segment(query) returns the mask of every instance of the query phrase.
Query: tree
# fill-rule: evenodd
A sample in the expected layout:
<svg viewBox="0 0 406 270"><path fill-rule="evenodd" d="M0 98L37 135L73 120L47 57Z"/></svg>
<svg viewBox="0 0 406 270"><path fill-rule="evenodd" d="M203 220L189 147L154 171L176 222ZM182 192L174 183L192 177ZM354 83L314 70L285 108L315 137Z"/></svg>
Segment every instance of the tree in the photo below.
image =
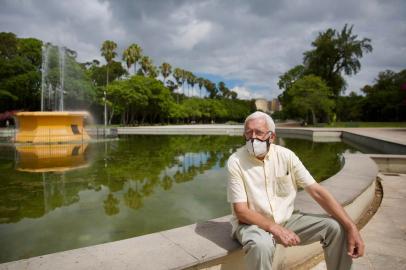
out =
<svg viewBox="0 0 406 270"><path fill-rule="evenodd" d="M149 56L144 55L146 56L141 57L141 62L140 60L142 74L145 76L148 75L150 70L151 70L152 62L151 58L149 58Z"/></svg>
<svg viewBox="0 0 406 270"><path fill-rule="evenodd" d="M306 74L313 74L321 77L327 83L336 99L345 88L345 81L342 75L343 71L345 75L352 75L358 73L361 67L360 60L364 53L372 52L371 40L368 38L358 39L358 36L352 33L353 26L349 27L346 24L340 32L330 28L319 34L315 41L311 42L314 49L304 53L304 62L306 69Z"/></svg>
<svg viewBox="0 0 406 270"><path fill-rule="evenodd" d="M134 74L138 73L137 72L137 68L136 67L137 63L140 59L142 56L142 51L141 47L137 44L132 44L125 50L124 50L122 59L126 62L128 70L130 69L131 65L134 65Z"/></svg>
<svg viewBox="0 0 406 270"><path fill-rule="evenodd" d="M161 73L163 77L163 78L164 86L166 82L166 78L171 74L172 70L172 68L170 64L165 62L161 64L160 69Z"/></svg>
<svg viewBox="0 0 406 270"><path fill-rule="evenodd" d="M5 111L18 109L29 110L38 110L40 107L40 87L41 77L40 73L41 63L41 55L42 41L32 38L18 38L14 33L1 33L0 34L0 108Z"/></svg>
<svg viewBox="0 0 406 270"><path fill-rule="evenodd" d="M188 71L187 71L183 69L181 70L181 74L182 88L184 97L186 95L185 92L184 85L187 80L188 76Z"/></svg>
<svg viewBox="0 0 406 270"><path fill-rule="evenodd" d="M220 81L218 84L218 88L221 93L223 98L227 98L229 97L231 93L230 91L226 86L224 82Z"/></svg>
<svg viewBox="0 0 406 270"><path fill-rule="evenodd" d="M206 79L204 85L209 94L209 98L216 98L217 96L218 91L215 84L209 80Z"/></svg>
<svg viewBox="0 0 406 270"><path fill-rule="evenodd" d="M157 67L151 63L151 64L148 69L148 77L153 78L157 78L159 74L159 72Z"/></svg>
<svg viewBox="0 0 406 270"><path fill-rule="evenodd" d="M117 44L113 41L107 40L105 41L104 41L101 48L101 52L102 56L104 56L107 63L106 67L106 87L108 86L109 80L109 66L117 54L115 51L117 47ZM104 91L104 125L107 126L107 108L106 91Z"/></svg>
<svg viewBox="0 0 406 270"><path fill-rule="evenodd" d="M397 73L391 70L387 70L379 73L373 85L366 85L361 89L365 94L365 101L363 104L364 119L371 121L406 121L406 69L405 69Z"/></svg>
<svg viewBox="0 0 406 270"><path fill-rule="evenodd" d="M109 66L117 55L116 51L115 51L117 48L117 44L113 41L107 40L103 42L101 49L101 53L102 55L105 59L107 63L106 76L106 84L107 86L109 82L108 77L109 79Z"/></svg>
<svg viewBox="0 0 406 270"><path fill-rule="evenodd" d="M352 92L347 96L342 96L338 97L336 105L337 119L339 121L358 121L362 120L363 114L363 108L365 101L365 97L360 95L358 95L354 92Z"/></svg>
<svg viewBox="0 0 406 270"><path fill-rule="evenodd" d="M204 78L200 77L198 77L197 80L198 85L199 89L199 97L202 98L201 92L202 88L204 85Z"/></svg>
<svg viewBox="0 0 406 270"><path fill-rule="evenodd" d="M193 97L193 92L194 86L196 83L196 77L192 72L188 72L187 77L187 81L188 85L190 85L192 89L192 95Z"/></svg>
<svg viewBox="0 0 406 270"><path fill-rule="evenodd" d="M100 66L96 64L92 64L88 69L89 76L91 77L92 81L95 86L105 86L107 83L106 73L107 69L107 65L104 65ZM110 64L109 67L109 71L108 82L112 82L128 74L121 64L121 63L113 60Z"/></svg>
<svg viewBox="0 0 406 270"><path fill-rule="evenodd" d="M179 94L180 96L179 86L181 85L183 73L182 69L178 68L175 68L173 73L173 77L175 78L178 88L177 86L178 91L177 96L177 103L179 103Z"/></svg>
<svg viewBox="0 0 406 270"><path fill-rule="evenodd" d="M281 90L286 90L290 88L293 84L295 82L299 79L303 77L305 72L305 67L302 65L298 65L293 68L279 77L278 86Z"/></svg>
<svg viewBox="0 0 406 270"><path fill-rule="evenodd" d="M295 82L288 90L293 98L291 104L288 106L293 106L299 109L299 113L303 118L307 118L307 115L310 111L312 118L312 123L315 124L317 123L317 115L320 118L330 115L334 106L334 102L330 96L330 91L328 87L324 81L320 77L312 75L307 75L300 79Z"/></svg>

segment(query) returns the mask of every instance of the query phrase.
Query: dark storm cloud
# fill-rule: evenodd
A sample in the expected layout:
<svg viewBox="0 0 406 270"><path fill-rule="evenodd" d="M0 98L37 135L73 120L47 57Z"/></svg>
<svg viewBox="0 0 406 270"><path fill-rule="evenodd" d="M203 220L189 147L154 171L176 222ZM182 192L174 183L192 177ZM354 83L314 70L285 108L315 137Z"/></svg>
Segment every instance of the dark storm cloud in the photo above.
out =
<svg viewBox="0 0 406 270"><path fill-rule="evenodd" d="M99 49L102 42L107 39L115 40L119 45L120 52L131 43L137 43L141 45L145 53L153 58L155 64L159 65L163 61L167 61L174 66L184 68L199 74L212 74L221 76L226 80L244 81L236 90L240 91L241 95L252 96L276 97L280 92L276 85L279 76L294 66L302 62L303 52L311 48L311 42L320 32L330 28L340 29L347 23L354 26L354 32L361 38L366 37L371 38L374 51L363 58L361 72L355 76L348 78L348 90L356 90L368 83L372 83L378 72L387 69L399 70L405 68L406 58L406 26L405 22L406 6L405 1L389 1L369 0L353 1L297 0L293 1L245 0L213 0L195 1L177 0L155 1L148 0L106 1L89 0L55 1L51 0L31 1L12 1L0 0L0 31L11 31L20 36L34 36L43 40L65 45L77 51L82 61L100 58Z"/></svg>

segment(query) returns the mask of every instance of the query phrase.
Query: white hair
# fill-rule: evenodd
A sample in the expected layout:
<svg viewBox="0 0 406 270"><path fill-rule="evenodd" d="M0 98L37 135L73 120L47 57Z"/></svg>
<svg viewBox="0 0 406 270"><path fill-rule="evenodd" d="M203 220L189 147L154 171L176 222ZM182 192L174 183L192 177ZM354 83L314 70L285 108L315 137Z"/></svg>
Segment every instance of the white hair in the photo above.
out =
<svg viewBox="0 0 406 270"><path fill-rule="evenodd" d="M245 120L244 125L244 129L246 126L247 122L252 120L261 118L264 119L268 127L268 129L274 133L275 133L275 124L273 120L269 115L265 113L260 111L256 111L248 116Z"/></svg>

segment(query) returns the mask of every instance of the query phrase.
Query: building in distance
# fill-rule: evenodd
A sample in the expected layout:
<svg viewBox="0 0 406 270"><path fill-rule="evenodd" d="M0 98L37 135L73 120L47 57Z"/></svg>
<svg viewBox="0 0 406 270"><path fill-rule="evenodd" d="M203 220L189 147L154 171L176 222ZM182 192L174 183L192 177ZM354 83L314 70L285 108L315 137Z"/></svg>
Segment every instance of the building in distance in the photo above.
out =
<svg viewBox="0 0 406 270"><path fill-rule="evenodd" d="M264 112L267 113L271 114L275 112L280 111L282 110L282 106L279 101L278 99L272 99L271 101L264 99L260 98L262 99L256 99L255 102L256 109Z"/></svg>

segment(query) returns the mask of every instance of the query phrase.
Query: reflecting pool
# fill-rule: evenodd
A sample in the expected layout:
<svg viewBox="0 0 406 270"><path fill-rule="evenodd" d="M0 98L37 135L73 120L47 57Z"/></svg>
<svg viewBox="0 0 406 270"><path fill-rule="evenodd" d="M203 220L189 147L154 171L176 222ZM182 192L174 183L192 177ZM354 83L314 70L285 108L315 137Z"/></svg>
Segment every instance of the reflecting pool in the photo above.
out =
<svg viewBox="0 0 406 270"><path fill-rule="evenodd" d="M244 143L241 137L225 136L126 136L114 141L75 145L20 146L0 145L0 262L4 262L128 238L207 220L229 214L231 209L226 201L226 174L224 166L229 156ZM278 143L292 149L302 160L305 165L317 180L323 180L334 174L341 168L341 153L357 150L343 143L316 143L304 140L281 138Z"/></svg>

